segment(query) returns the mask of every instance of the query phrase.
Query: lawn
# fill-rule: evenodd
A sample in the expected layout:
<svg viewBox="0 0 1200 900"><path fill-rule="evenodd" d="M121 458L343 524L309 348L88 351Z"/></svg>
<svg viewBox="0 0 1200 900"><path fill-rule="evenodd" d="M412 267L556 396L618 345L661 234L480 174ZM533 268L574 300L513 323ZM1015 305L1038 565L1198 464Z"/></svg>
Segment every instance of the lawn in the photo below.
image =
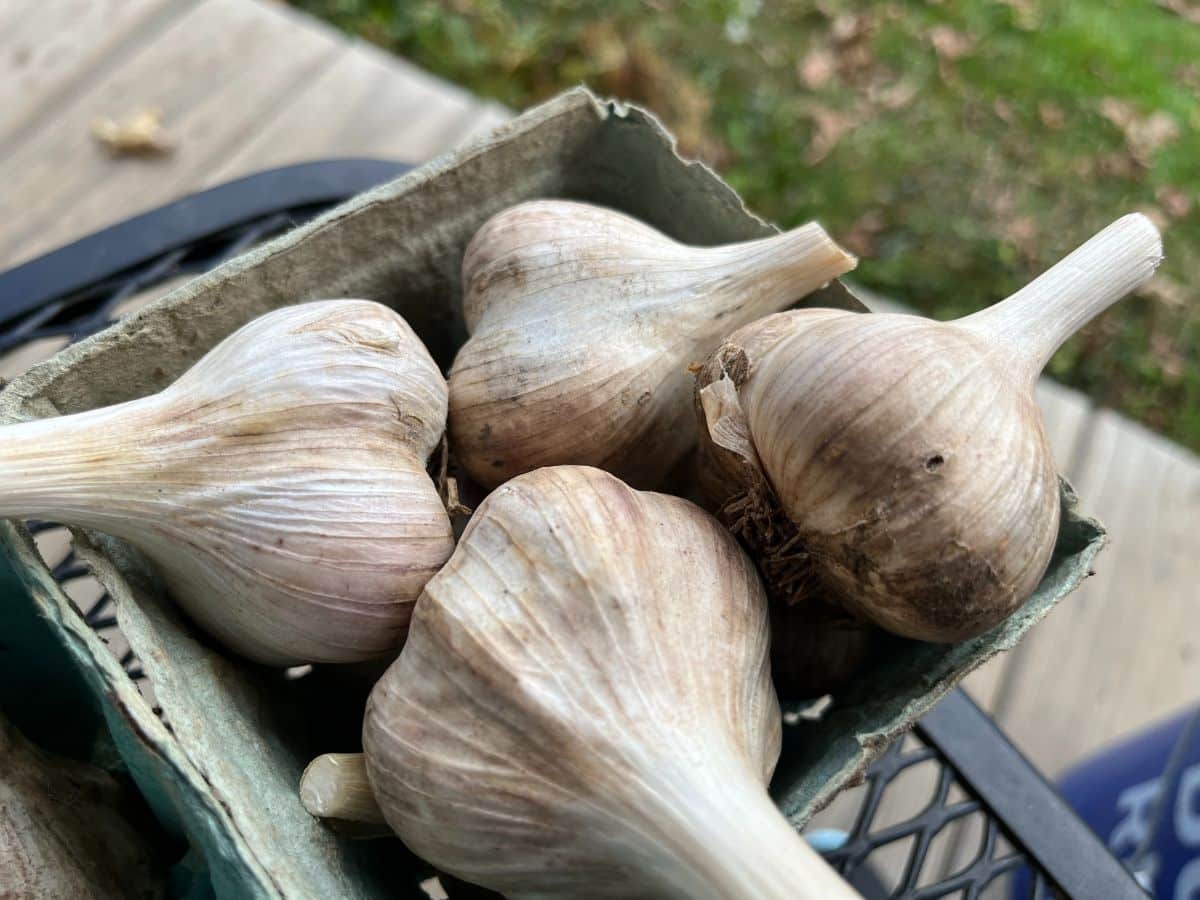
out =
<svg viewBox="0 0 1200 900"><path fill-rule="evenodd" d="M482 95L521 109L578 82L652 107L680 137L684 151L715 166L759 213L785 226L816 217L863 258L854 278L938 318L959 316L1008 294L1118 215L1139 208L1163 227L1167 261L1152 284L1093 323L1052 360L1050 374L1193 448L1200 449L1200 294L1189 275L1200 270L1200 146L1200 1L1102 0L941 0L871 3L825 0L808 3L646 0L383 2L379 0L292 0L297 5Z"/></svg>

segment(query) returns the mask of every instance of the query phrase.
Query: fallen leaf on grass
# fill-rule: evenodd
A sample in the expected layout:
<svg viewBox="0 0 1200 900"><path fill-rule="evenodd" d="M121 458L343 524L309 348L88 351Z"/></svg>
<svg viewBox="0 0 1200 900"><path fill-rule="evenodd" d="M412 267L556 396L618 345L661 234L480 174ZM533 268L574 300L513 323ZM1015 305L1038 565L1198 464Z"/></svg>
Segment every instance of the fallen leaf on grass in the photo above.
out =
<svg viewBox="0 0 1200 900"><path fill-rule="evenodd" d="M950 62L956 61L969 55L973 50L977 41L971 36L946 25L939 25L932 28L929 32L929 39L939 59Z"/></svg>
<svg viewBox="0 0 1200 900"><path fill-rule="evenodd" d="M847 44L855 41L864 36L871 26L871 19L865 14L857 14L847 13L836 16L831 25L830 33L836 43Z"/></svg>
<svg viewBox="0 0 1200 900"><path fill-rule="evenodd" d="M993 103L992 107L995 115L1007 124L1012 124L1014 117L1014 110L1010 102L998 97Z"/></svg>
<svg viewBox="0 0 1200 900"><path fill-rule="evenodd" d="M1065 123L1065 113L1061 107L1054 103L1047 101L1039 102L1038 111L1040 120L1045 127L1052 130L1058 130L1062 128Z"/></svg>
<svg viewBox="0 0 1200 900"><path fill-rule="evenodd" d="M666 121L676 136L682 153L718 167L727 163L731 157L729 148L713 131L710 121L712 103L710 94L650 44L642 40L630 39L610 22L602 21L588 26L580 36L580 42L596 69L591 79L602 92L625 98L656 110Z"/></svg>
<svg viewBox="0 0 1200 900"><path fill-rule="evenodd" d="M883 212L875 208L862 214L852 225L846 233L840 236L841 243L857 256L862 257L871 257L875 255L876 247L876 236L886 227Z"/></svg>
<svg viewBox="0 0 1200 900"><path fill-rule="evenodd" d="M996 0L1001 4L1009 7L1013 13L1013 21L1017 28L1027 31L1033 31L1039 29L1041 22L1041 14L1034 0Z"/></svg>
<svg viewBox="0 0 1200 900"><path fill-rule="evenodd" d="M842 137L856 122L853 116L841 111L818 106L808 112L816 127L815 133L809 144L804 160L811 165L816 165L823 161L836 146Z"/></svg>
<svg viewBox="0 0 1200 900"><path fill-rule="evenodd" d="M824 47L815 47L797 64L797 73L802 83L810 90L816 90L824 86L836 72L837 62L833 53Z"/></svg>
<svg viewBox="0 0 1200 900"><path fill-rule="evenodd" d="M1102 175L1126 178L1134 178L1139 174L1141 166L1127 150L1100 155L1096 160L1096 166Z"/></svg>
<svg viewBox="0 0 1200 900"><path fill-rule="evenodd" d="M1136 290L1136 294L1153 300L1167 307L1175 309L1182 309L1188 305L1188 291L1185 286L1163 274L1157 273L1147 282Z"/></svg>
<svg viewBox="0 0 1200 900"><path fill-rule="evenodd" d="M1187 215L1191 208L1191 199L1183 190L1177 187L1167 185L1159 188L1156 193L1156 198L1166 213L1173 218L1181 218Z"/></svg>
<svg viewBox="0 0 1200 900"><path fill-rule="evenodd" d="M908 79L901 80L884 86L873 85L868 88L868 102L888 110L897 110L908 106L917 96L919 89L915 81Z"/></svg>
<svg viewBox="0 0 1200 900"><path fill-rule="evenodd" d="M161 124L161 111L144 107L119 121L106 117L96 118L91 124L91 131L94 137L115 156L132 155L149 156L166 154L174 150L174 144L166 137Z"/></svg>
<svg viewBox="0 0 1200 900"><path fill-rule="evenodd" d="M1142 204L1137 207L1137 211L1146 216L1160 232L1166 230L1170 224L1167 214L1160 208L1151 204Z"/></svg>
<svg viewBox="0 0 1200 900"><path fill-rule="evenodd" d="M1187 2L1187 0L1158 0L1158 6L1181 17L1190 22L1200 24L1200 5Z"/></svg>
<svg viewBox="0 0 1200 900"><path fill-rule="evenodd" d="M1021 255L1027 259L1034 259L1039 246L1037 225L1033 218L1026 216L1019 216L1008 221L1003 227L1003 237L1016 248Z"/></svg>
<svg viewBox="0 0 1200 900"><path fill-rule="evenodd" d="M1105 97L1100 101L1099 110L1101 115L1122 131L1130 154L1141 165L1148 166L1157 151L1180 136L1180 129L1173 116L1159 109L1144 117L1139 115L1136 106L1128 101L1112 97Z"/></svg>

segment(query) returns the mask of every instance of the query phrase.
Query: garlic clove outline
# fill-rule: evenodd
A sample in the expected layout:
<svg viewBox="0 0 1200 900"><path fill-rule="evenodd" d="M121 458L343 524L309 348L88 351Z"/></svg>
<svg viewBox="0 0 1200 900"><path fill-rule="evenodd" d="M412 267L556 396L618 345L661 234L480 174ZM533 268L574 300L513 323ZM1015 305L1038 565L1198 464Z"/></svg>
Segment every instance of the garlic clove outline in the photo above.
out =
<svg viewBox="0 0 1200 900"><path fill-rule="evenodd" d="M941 323L905 315L860 315L831 310L796 310L769 316L732 334L706 363L697 377L697 404L702 422L701 481L726 520L768 571L787 546L841 604L856 616L905 637L949 643L978 635L1004 620L1031 595L1050 561L1059 528L1060 498L1055 466L1032 390L1043 365L1074 331L1150 277L1162 258L1161 237L1147 217L1134 213L1115 222L1006 301L955 322Z"/></svg>
<svg viewBox="0 0 1200 900"><path fill-rule="evenodd" d="M564 199L526 202L500 212L481 227L466 248L463 262L464 314L470 338L460 350L450 372L449 435L458 459L474 479L489 489L518 474L544 466L578 464L602 467L637 487L655 487L695 444L688 365L703 359L723 337L742 324L790 305L857 264L815 222L769 238L716 247L685 246L625 214Z"/></svg>
<svg viewBox="0 0 1200 900"><path fill-rule="evenodd" d="M430 581L416 607L408 643L369 697L363 734L368 776L387 821L410 848L443 871L516 898L650 896L688 898L832 898L857 896L804 842L771 802L764 788L780 752L781 720L768 669L768 624L765 597L753 565L719 523L684 499L633 490L609 474L589 467L548 467L517 477L496 490L481 504L447 565Z"/></svg>
<svg viewBox="0 0 1200 900"><path fill-rule="evenodd" d="M156 394L106 408L0 427L0 517L41 518L94 529L122 538L142 551L157 567L171 595L204 630L241 656L269 665L352 662L389 655L402 643L415 597L454 548L450 522L425 465L442 436L448 399L444 379L418 337L397 313L375 302L349 299L312 302L283 308L257 318L227 337L166 389Z"/></svg>

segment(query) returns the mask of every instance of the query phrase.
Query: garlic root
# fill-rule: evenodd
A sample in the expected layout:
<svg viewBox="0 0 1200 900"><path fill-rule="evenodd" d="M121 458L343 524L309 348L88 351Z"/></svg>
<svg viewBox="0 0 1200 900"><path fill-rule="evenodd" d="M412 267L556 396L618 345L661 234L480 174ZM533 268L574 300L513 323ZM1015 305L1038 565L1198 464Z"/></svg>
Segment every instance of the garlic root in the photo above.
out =
<svg viewBox="0 0 1200 900"><path fill-rule="evenodd" d="M368 778L364 756L360 753L328 753L314 759L304 770L300 784L300 800L305 809L313 816L327 821L333 828L362 837L390 834L385 818L375 798Z"/></svg>
<svg viewBox="0 0 1200 900"><path fill-rule="evenodd" d="M603 468L639 487L659 487L665 475L696 443L691 421L689 364L702 360L721 338L740 325L792 304L856 264L815 222L770 238L719 247L688 247L621 213L576 202L549 200L524 203L499 213L482 226L466 249L463 264L464 314L471 337L458 353L450 373L449 436L458 459L474 479L487 488L544 465L579 464Z"/></svg>
<svg viewBox="0 0 1200 900"><path fill-rule="evenodd" d="M404 638L411 607L426 581L449 555L454 545L449 521L425 463L442 436L447 406L446 384L422 343L400 316L378 303L335 299L284 308L258 318L226 338L163 392L116 406L0 427L0 516L42 518L103 531L133 543L157 565L172 596L204 630L249 659L274 665L365 660L394 652Z"/></svg>
<svg viewBox="0 0 1200 900"><path fill-rule="evenodd" d="M945 643L972 637L1000 623L1029 597L1049 564L1059 525L1059 492L1055 466L1032 390L1042 365L1071 333L1151 275L1162 256L1158 232L1145 216L1131 215L1116 222L1021 291L996 306L953 323L940 323L905 315L862 315L830 310L795 310L766 317L733 333L705 364L697 379L697 407L702 420L701 483L726 522L750 545L769 577L768 592L781 592L771 566L785 556L810 570L850 613L900 635ZM801 583L803 572L781 567L786 578Z"/></svg>
<svg viewBox="0 0 1200 900"><path fill-rule="evenodd" d="M417 605L407 645L371 693L363 727L369 779L388 822L410 848L442 870L517 898L643 896L696 898L837 898L857 895L809 848L771 802L764 788L779 754L782 724L767 665L768 631L766 600L754 568L727 531L700 509L679 498L635 491L593 467L544 468L511 480L482 502L449 562L429 583Z"/></svg>

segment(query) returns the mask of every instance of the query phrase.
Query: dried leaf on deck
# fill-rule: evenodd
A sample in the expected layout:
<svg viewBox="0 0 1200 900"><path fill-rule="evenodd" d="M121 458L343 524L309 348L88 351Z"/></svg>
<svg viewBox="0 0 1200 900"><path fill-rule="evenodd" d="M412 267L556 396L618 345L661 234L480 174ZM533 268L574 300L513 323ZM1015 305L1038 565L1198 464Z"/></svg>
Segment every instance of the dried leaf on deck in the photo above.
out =
<svg viewBox="0 0 1200 900"><path fill-rule="evenodd" d="M115 156L133 155L142 156L164 155L174 150L174 144L166 135L162 127L160 109L142 108L119 121L108 117L97 117L91 124L92 135Z"/></svg>

